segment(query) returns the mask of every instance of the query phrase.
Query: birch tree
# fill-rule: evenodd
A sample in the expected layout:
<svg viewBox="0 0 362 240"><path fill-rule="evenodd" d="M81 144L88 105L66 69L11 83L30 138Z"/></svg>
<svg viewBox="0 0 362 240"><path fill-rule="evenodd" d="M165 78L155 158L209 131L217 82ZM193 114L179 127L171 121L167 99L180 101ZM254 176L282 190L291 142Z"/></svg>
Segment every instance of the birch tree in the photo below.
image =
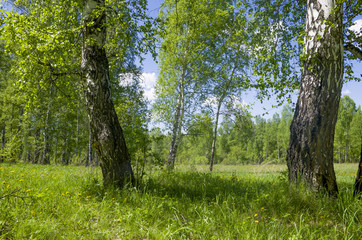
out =
<svg viewBox="0 0 362 240"><path fill-rule="evenodd" d="M354 18L362 12L360 1L337 1L329 0L323 1L309 0L306 4L301 1L260 1L256 0L251 8L260 11L252 11L254 18L249 26L257 27L258 31L252 35L256 45L255 56L260 56L254 60L254 74L258 76L257 85L262 86L261 96L267 95L270 88L281 96L285 96L288 88L299 85L298 75L300 80L300 90L293 121L291 125L291 136L287 156L287 161L289 172L289 180L294 183L304 181L312 189L316 191L326 190L330 195L334 195L338 192L333 165L333 141L344 72L346 80L356 79L349 63L344 61L344 55L353 60L359 56L361 38L349 30ZM302 53L301 71L296 67L300 53ZM259 44L263 39L272 41L268 46ZM303 13L306 18L304 26L305 32L301 32ZM271 38L264 33L270 33ZM343 50L348 50L347 55Z"/></svg>
<svg viewBox="0 0 362 240"><path fill-rule="evenodd" d="M116 68L121 69L135 58L128 58L130 51L133 56L139 56L151 47L152 37L152 24L146 14L146 1L121 1L89 0L79 1L23 1L13 2L20 11L8 13L4 25L7 50L19 58L18 68L14 70L20 79L17 83L19 87L29 90L30 100L36 99L35 85L43 89L50 89L51 85L66 92L74 93L74 83L81 83L86 96L86 102L90 123L92 145L97 151L103 175L103 184L121 187L126 183L134 182L133 172L131 166L131 161L113 103L110 81L110 71ZM40 81L35 77L40 74ZM80 99L76 96L76 100Z"/></svg>
<svg viewBox="0 0 362 240"><path fill-rule="evenodd" d="M204 64L203 58L208 50L210 50L209 45L214 43L216 35L215 30L221 28L215 28L216 20L223 21L222 17L225 13L225 9L220 6L227 5L225 2L200 0L196 1L184 0L177 1L167 0L163 4L163 8L160 13L160 17L163 21L164 31L160 36L161 43L159 60L160 66L160 75L156 87L157 100L153 107L156 118L160 119L164 119L171 133L171 141L167 163L168 168L173 168L175 161L178 147L182 137L182 131L185 130L185 122L190 120L195 110L198 106L200 94L205 78L205 74L200 64Z"/></svg>
<svg viewBox="0 0 362 240"><path fill-rule="evenodd" d="M309 0L307 4L307 12L305 28L303 70L301 80L300 92L291 126L291 135L287 157L287 162L289 173L289 180L295 184L300 180L304 180L310 188L316 191L326 190L331 195L337 195L338 189L333 164L333 145L334 135L343 80L344 67L343 50L343 6L339 1L331 0L325 1L319 0L317 1Z"/></svg>

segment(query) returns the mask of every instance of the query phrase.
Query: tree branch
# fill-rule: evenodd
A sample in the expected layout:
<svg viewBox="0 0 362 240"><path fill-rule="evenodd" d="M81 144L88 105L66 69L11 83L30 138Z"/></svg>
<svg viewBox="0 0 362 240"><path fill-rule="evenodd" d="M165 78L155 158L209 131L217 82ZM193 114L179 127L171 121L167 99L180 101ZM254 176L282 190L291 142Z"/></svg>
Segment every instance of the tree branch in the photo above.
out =
<svg viewBox="0 0 362 240"><path fill-rule="evenodd" d="M14 196L14 192L15 193L20 191L20 189L16 189L11 192L3 196L0 196L0 199L10 196Z"/></svg>
<svg viewBox="0 0 362 240"><path fill-rule="evenodd" d="M350 43L348 43L344 46L345 50L347 50L353 54L354 56L360 60L362 60L362 50Z"/></svg>
<svg viewBox="0 0 362 240"><path fill-rule="evenodd" d="M75 75L80 76L82 75L78 72L59 72L61 73L54 72L54 67L49 63L45 63L39 60L38 59L38 64L40 64L40 65L49 67L50 71L50 73L54 76L60 76Z"/></svg>

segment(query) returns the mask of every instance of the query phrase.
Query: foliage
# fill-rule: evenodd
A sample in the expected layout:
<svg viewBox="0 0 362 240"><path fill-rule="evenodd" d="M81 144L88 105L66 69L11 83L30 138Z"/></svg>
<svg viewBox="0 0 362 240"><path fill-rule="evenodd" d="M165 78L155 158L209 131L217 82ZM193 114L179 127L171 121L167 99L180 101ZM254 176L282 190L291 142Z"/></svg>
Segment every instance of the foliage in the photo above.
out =
<svg viewBox="0 0 362 240"><path fill-rule="evenodd" d="M113 92L114 103L117 115L123 130L127 146L133 163L136 167L136 173L141 174L140 172L149 157L149 146L150 142L148 130L148 126L150 119L150 113L147 106L147 102L143 95L143 91L140 84L140 72L136 71L134 73L120 74L119 77L112 86Z"/></svg>
<svg viewBox="0 0 362 240"><path fill-rule="evenodd" d="M338 162L347 162L358 161L360 157L360 151L362 135L361 134L361 128L362 124L360 114L361 116L360 107L357 109L354 101L350 97L346 95L341 99L336 127L335 134L335 139L334 143L335 149L335 159L338 159Z"/></svg>
<svg viewBox="0 0 362 240"><path fill-rule="evenodd" d="M260 116L252 116L247 108L241 111L225 116L220 124L218 131L218 138L216 156L216 163L220 163L228 165L239 164L283 163L284 163L287 151L289 145L290 131L289 127L293 117L293 108L289 105L285 105L280 114L275 113L271 119L266 119ZM356 111L354 101L347 96L344 96L341 101L340 111L335 134L336 138L334 144L335 154L334 158L335 162L355 162L359 160L361 143L361 112L359 107ZM196 116L189 126L188 133L184 135L180 145L179 153L177 159L177 164L194 164L198 165L207 164L210 158L210 154L212 139L212 130L213 122L208 111ZM168 151L169 135L162 133L160 129L152 134L152 151L160 162L165 163ZM353 110L349 110L349 124L347 129L343 128L341 121L346 118L347 111L346 108L348 100ZM345 156L346 142L347 144L347 160L345 160Z"/></svg>
<svg viewBox="0 0 362 240"><path fill-rule="evenodd" d="M29 161L35 163L41 163L43 156L49 156L50 162L66 164L72 163L81 164L88 164L89 156L91 149L89 142L89 132L88 117L85 110L86 106L80 71L82 40L81 34L83 26L82 17L83 1L23 1L10 1L14 8L5 12L1 12L1 63L0 94L1 98L0 123L5 132L2 153L8 159ZM139 83L140 69L136 67L135 63L142 54L153 48L153 20L146 15L146 1L106 1L108 36L106 45L108 60L110 64L110 76L112 84L112 93L120 120L124 128L131 155L136 161L141 158L137 144L142 142L145 147L148 143L148 135L147 130L148 116L147 107ZM122 74L134 76L132 86L120 86Z"/></svg>
<svg viewBox="0 0 362 240"><path fill-rule="evenodd" d="M268 162L280 163L284 162L289 141L289 128L292 117L292 109L287 104L283 109L281 118L276 113L272 119L265 120L260 116L253 117L247 109L245 108L238 112L224 117L218 130L218 137L216 163L229 164L244 164ZM208 162L207 160L197 161L203 157L210 158L210 150L212 138L212 128L213 124L211 118L207 119L207 114L201 116L192 124L188 135L185 135L181 143L178 160L182 164L204 164Z"/></svg>

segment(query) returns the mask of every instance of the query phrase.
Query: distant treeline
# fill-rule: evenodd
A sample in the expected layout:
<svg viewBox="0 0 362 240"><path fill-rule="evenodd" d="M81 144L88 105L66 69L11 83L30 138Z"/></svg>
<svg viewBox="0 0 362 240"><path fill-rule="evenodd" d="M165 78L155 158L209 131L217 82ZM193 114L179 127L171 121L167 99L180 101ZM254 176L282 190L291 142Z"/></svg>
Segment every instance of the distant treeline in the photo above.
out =
<svg viewBox="0 0 362 240"><path fill-rule="evenodd" d="M80 97L69 104L68 99L62 98L53 101L51 95L44 92L41 99L29 107L20 99L15 97L13 85L6 85L4 80L0 93L2 97L0 116L1 161L21 161L46 164L67 164L98 165L97 157L91 146L88 119L85 109L84 102ZM224 116L218 130L218 139L216 147L216 163L227 164L259 164L264 162L275 163L284 163L289 142L289 127L293 117L293 110L289 105L285 105L281 113L275 113L269 120L259 116L252 116L246 108L236 114ZM132 83L125 86L118 86L117 94L114 98L116 108L126 139L133 165L137 167L147 166L162 166L166 163L170 147L171 135L159 128L147 129L150 118L150 112L147 108L146 100L142 100L142 92L138 81L135 77ZM362 111L349 96L344 96L341 100L335 134L334 155L334 162L357 162L359 158L362 132ZM187 126L187 132L183 133L179 149L177 153L176 164L207 164L210 158L213 128L213 117L211 112L206 112L194 116Z"/></svg>
<svg viewBox="0 0 362 240"><path fill-rule="evenodd" d="M218 132L219 139L217 143L216 158L217 163L228 164L259 164L264 162L275 163L284 163L289 142L290 134L289 129L293 116L293 109L287 105L283 107L281 114L275 113L271 119L266 119L259 116L252 117L245 109L241 115L224 117ZM362 114L360 105L357 109L355 102L349 96L344 96L341 100L339 111L338 120L335 133L334 154L334 161L339 163L348 162L358 162L362 140ZM212 119L208 114L204 114L195 119L189 128L190 132L183 135L177 157L177 163L194 164L207 164L209 160L212 141ZM159 129L155 129L151 132L152 140L152 153L162 162L166 161L168 153L170 137L163 135Z"/></svg>

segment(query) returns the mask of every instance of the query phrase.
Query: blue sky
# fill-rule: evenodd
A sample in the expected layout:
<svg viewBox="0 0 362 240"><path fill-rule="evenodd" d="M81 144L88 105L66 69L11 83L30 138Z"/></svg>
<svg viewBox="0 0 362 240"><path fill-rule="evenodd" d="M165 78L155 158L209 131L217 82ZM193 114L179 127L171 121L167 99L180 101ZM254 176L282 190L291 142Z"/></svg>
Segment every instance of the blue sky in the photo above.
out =
<svg viewBox="0 0 362 240"><path fill-rule="evenodd" d="M254 115L258 115L265 114L265 117L269 118L276 112L281 113L281 107L277 108L271 107L276 104L275 99L271 99L262 103L255 98L255 89L247 92L242 96L242 100L248 104L253 104L252 106L251 113ZM154 90L153 87L156 81L159 71L157 63L154 61L150 55L147 55L145 61L143 62L144 80L144 84L145 92L147 97L152 100L154 96L153 94ZM349 82L344 85L342 91L342 95L348 95L355 101L357 106L362 106L362 82ZM154 17L157 16L161 4L164 0L149 0L149 14ZM353 61L353 69L356 75L361 78L362 72L362 62L358 60ZM354 20L359 19L360 27L362 27L362 19L360 15L359 17ZM296 103L297 97L298 91L296 91L293 99Z"/></svg>

